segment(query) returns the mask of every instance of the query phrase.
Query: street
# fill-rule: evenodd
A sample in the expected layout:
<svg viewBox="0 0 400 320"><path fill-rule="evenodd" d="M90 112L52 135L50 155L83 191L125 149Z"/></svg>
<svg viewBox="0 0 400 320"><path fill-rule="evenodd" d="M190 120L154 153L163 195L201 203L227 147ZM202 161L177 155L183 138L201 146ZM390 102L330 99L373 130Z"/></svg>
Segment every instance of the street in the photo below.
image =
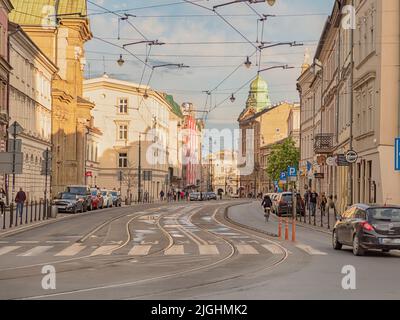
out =
<svg viewBox="0 0 400 320"><path fill-rule="evenodd" d="M297 242L281 241L272 236L278 230L276 217L272 215L269 224L265 223L260 203L243 200L142 205L104 210L37 227L17 234L0 238L0 299L144 299L148 300L193 299L217 300L278 299L398 299L400 295L400 280L397 274L400 266L400 252L395 251L388 254L373 252L364 257L354 257L349 249L333 251L330 234L297 225ZM342 285L342 268L348 265L354 266L356 271L356 290L343 290ZM42 266L54 266L56 289L42 289Z"/></svg>

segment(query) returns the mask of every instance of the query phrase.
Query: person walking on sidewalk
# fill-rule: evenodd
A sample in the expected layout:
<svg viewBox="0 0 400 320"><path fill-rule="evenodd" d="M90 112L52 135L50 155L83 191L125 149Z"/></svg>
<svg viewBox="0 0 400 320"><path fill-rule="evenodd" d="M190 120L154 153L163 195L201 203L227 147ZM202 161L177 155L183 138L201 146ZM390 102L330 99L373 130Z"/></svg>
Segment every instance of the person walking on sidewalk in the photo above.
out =
<svg viewBox="0 0 400 320"><path fill-rule="evenodd" d="M311 215L314 216L316 215L316 211L319 195L314 190L310 193L309 197L309 201L310 205Z"/></svg>
<svg viewBox="0 0 400 320"><path fill-rule="evenodd" d="M320 205L321 215L324 216L325 216L327 203L328 201L324 192L321 194Z"/></svg>
<svg viewBox="0 0 400 320"><path fill-rule="evenodd" d="M264 207L264 215L267 223L269 221L270 211L271 213L272 202L271 197L270 199L269 195L265 195L264 199L263 200L261 205Z"/></svg>
<svg viewBox="0 0 400 320"><path fill-rule="evenodd" d="M6 197L6 193L4 189L5 188L1 188L0 191L0 209L1 215L2 217L5 211Z"/></svg>
<svg viewBox="0 0 400 320"><path fill-rule="evenodd" d="M22 188L20 188L20 190L17 194L15 200L15 201L17 205L17 215L19 212L19 217L22 217L24 206L24 204L26 200L26 195Z"/></svg>
<svg viewBox="0 0 400 320"><path fill-rule="evenodd" d="M307 211L310 211L310 190L307 190L304 195L305 209L306 207Z"/></svg>
<svg viewBox="0 0 400 320"><path fill-rule="evenodd" d="M336 206L335 201L333 195L331 195L329 196L328 205L328 216L330 213L330 209L333 209L335 218L337 221L337 217ZM335 198L336 200L336 197Z"/></svg>

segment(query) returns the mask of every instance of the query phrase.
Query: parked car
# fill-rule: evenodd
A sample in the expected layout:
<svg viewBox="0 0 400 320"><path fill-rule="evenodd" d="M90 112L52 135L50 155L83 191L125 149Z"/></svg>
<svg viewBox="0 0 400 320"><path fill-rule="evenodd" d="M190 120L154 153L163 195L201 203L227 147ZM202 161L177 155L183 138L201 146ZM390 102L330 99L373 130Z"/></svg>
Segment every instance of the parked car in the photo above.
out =
<svg viewBox="0 0 400 320"><path fill-rule="evenodd" d="M103 207L103 197L101 193L98 189L91 189L91 197L92 209L102 209Z"/></svg>
<svg viewBox="0 0 400 320"><path fill-rule="evenodd" d="M83 202L83 211L85 212L89 210L92 210L92 204L90 188L88 186L80 185L70 185L72 186L67 186L65 192L75 194L79 196L79 197Z"/></svg>
<svg viewBox="0 0 400 320"><path fill-rule="evenodd" d="M113 206L117 207L121 207L122 205L122 198L120 194L120 192L116 191L112 191L110 192L111 194L112 199L113 203Z"/></svg>
<svg viewBox="0 0 400 320"><path fill-rule="evenodd" d="M72 193L62 192L57 195L53 201L53 205L56 206L59 212L71 213L75 214L78 212L83 212L84 208L84 202L81 197L77 195Z"/></svg>
<svg viewBox="0 0 400 320"><path fill-rule="evenodd" d="M189 200L192 201L201 201L201 197L199 192L192 192L194 193L190 193L189 196Z"/></svg>
<svg viewBox="0 0 400 320"><path fill-rule="evenodd" d="M206 195L206 199L209 200L218 200L217 194L214 192L209 192L205 193Z"/></svg>
<svg viewBox="0 0 400 320"><path fill-rule="evenodd" d="M343 213L333 229L332 238L332 242L334 250L340 250L344 244L353 247L353 254L357 256L362 256L367 251L371 249L381 250L387 253L391 250L400 250L400 206L372 206L364 204L358 204L353 206Z"/></svg>
<svg viewBox="0 0 400 320"><path fill-rule="evenodd" d="M278 194L276 198L275 199L274 209L277 216L289 215L289 216L293 215L293 193L291 192L284 192L279 194ZM296 209L297 215L301 215L304 216L305 212L305 206L300 194L297 193L297 200Z"/></svg>
<svg viewBox="0 0 400 320"><path fill-rule="evenodd" d="M103 197L103 208L109 208L113 206L113 200L110 191L106 190L101 190L101 193Z"/></svg>

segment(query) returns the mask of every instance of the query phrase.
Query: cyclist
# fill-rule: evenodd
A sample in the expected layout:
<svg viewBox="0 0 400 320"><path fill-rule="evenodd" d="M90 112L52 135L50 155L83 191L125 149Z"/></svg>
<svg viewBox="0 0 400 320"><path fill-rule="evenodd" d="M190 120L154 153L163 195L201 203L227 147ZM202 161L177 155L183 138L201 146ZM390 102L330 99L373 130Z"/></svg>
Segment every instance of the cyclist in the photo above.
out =
<svg viewBox="0 0 400 320"><path fill-rule="evenodd" d="M271 211L272 203L271 199L269 195L265 195L265 196L261 205L264 207L264 216L267 223L269 220L270 213Z"/></svg>

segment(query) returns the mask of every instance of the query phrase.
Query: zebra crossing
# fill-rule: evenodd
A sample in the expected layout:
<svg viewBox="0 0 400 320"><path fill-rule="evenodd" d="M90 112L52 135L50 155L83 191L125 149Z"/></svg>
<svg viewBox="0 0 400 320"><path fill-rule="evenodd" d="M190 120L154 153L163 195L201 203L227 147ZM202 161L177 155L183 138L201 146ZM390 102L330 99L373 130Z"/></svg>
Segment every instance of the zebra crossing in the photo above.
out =
<svg viewBox="0 0 400 320"><path fill-rule="evenodd" d="M83 256L87 257L104 256L109 256L115 254L122 254L139 257L148 255L155 252L165 256L193 255L210 256L216 256L223 253L222 245L218 244L175 244L165 250L160 252L160 246L156 244L135 244L128 248L128 251L124 250L125 253L118 252L120 245L104 245L97 247L92 247L77 243L74 243L66 247L52 245L40 245L25 247L22 245L8 245L0 246L0 259L11 255L22 258L27 257L37 257L45 255L50 255L56 257L63 257L67 258ZM278 255L283 253L282 249L278 246L272 244L256 245L244 244L235 244L236 250L238 255L258 255L267 254Z"/></svg>

